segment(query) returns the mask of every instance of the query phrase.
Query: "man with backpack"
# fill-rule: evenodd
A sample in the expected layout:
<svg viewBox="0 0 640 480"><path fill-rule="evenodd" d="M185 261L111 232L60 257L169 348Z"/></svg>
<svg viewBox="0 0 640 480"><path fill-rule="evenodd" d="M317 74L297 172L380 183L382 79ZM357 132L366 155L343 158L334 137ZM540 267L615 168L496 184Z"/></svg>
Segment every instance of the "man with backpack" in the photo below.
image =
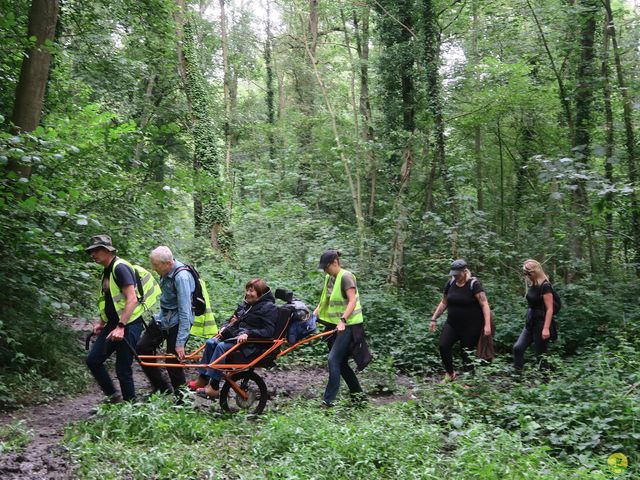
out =
<svg viewBox="0 0 640 480"><path fill-rule="evenodd" d="M123 400L130 401L135 400L135 391L132 368L133 356L133 347L138 340L143 329L142 314L156 303L160 290L152 275L141 267L133 265L117 256L111 238L107 235L96 235L91 238L90 245L84 250L90 254L93 260L104 267L99 290L98 306L100 314L100 321L94 325L93 332L97 337L93 346L86 360L87 365L100 387L111 403L117 403ZM111 378L103 363L115 352L116 354L116 373L120 384L121 394L118 394Z"/></svg>
<svg viewBox="0 0 640 480"><path fill-rule="evenodd" d="M188 266L174 258L170 249L165 246L159 246L150 253L150 260L153 270L160 275L160 286L161 292L160 303L161 309L149 325L137 344L137 354L142 355L153 355L156 349L166 340L166 353L176 355L176 359L167 359L165 363L177 363L185 357L185 346L189 337L194 318L192 307L192 297L196 289L195 279ZM142 366L143 370L150 382L154 392L177 393L178 389L186 383L184 368L166 368L171 384L169 385L162 374L162 369L158 367Z"/></svg>

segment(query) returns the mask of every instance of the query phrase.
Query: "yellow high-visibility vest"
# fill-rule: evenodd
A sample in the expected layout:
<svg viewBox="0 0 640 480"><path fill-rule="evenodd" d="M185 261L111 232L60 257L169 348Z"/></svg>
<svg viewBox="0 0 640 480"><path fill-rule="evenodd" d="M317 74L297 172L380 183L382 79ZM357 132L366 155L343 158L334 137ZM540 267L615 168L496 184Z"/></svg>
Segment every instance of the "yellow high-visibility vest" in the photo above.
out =
<svg viewBox="0 0 640 480"><path fill-rule="evenodd" d="M194 317L194 322L190 330L190 335L198 337L209 338L214 336L218 333L218 329L212 309L208 292L205 281L200 277L200 282L203 296L206 306L205 313L202 315Z"/></svg>
<svg viewBox="0 0 640 480"><path fill-rule="evenodd" d="M325 275L325 282L320 301L320 308L318 314L319 319L328 323L334 324L338 324L349 302L347 298L343 297L341 285L343 274L348 271L341 269L336 277L332 292L330 296L327 295L328 285L330 279L330 275ZM364 322L357 286L356 288L356 305L353 311L347 320L346 325L352 325Z"/></svg>
<svg viewBox="0 0 640 480"><path fill-rule="evenodd" d="M151 309L159 299L161 292L160 288L150 272L138 265L133 265L125 260L116 257L113 267L109 276L109 287L112 297L115 309L119 319L120 319L124 311L126 303L126 297L120 290L116 282L115 275L115 269L120 264L124 264L130 267L139 278L142 285L142 296L141 298L137 282L134 286L138 302L130 318L133 321L146 311ZM99 289L98 302L98 306L101 318L104 322L108 321L105 310L106 301L101 283Z"/></svg>

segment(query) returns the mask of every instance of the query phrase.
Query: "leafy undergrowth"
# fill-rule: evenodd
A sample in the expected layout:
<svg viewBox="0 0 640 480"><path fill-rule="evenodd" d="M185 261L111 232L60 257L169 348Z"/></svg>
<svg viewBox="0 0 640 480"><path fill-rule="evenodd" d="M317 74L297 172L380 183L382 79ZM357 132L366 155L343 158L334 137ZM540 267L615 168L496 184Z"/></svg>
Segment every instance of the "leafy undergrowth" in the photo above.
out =
<svg viewBox="0 0 640 480"><path fill-rule="evenodd" d="M257 419L240 416L226 416L185 406L177 408L164 398L155 398L145 404L105 406L94 421L76 424L67 430L65 442L73 457L79 478L234 478L245 479L282 478L347 478L502 479L637 478L640 446L638 375L640 371L640 356L630 344L622 342L614 350L603 347L586 356L567 361L548 379L531 373L520 379L509 375L504 364L486 366L452 384L421 383L414 393L418 400L378 406L343 403L331 410L323 410L316 401L295 401ZM626 454L630 465L624 472L613 474L606 461L615 452Z"/></svg>
<svg viewBox="0 0 640 480"><path fill-rule="evenodd" d="M20 451L28 444L32 437L32 434L27 427L24 421L16 421L9 424L0 426L0 454L16 451Z"/></svg>

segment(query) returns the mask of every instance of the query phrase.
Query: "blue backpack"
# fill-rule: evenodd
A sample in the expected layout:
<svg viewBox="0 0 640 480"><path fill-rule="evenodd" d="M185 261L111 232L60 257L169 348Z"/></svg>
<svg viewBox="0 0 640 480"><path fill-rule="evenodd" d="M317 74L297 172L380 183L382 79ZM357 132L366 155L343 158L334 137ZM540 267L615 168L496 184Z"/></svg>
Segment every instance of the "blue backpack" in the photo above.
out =
<svg viewBox="0 0 640 480"><path fill-rule="evenodd" d="M317 318L311 313L305 303L296 299L291 302L293 309L291 323L288 329L287 336L287 340L289 344L294 344L300 341L316 331Z"/></svg>

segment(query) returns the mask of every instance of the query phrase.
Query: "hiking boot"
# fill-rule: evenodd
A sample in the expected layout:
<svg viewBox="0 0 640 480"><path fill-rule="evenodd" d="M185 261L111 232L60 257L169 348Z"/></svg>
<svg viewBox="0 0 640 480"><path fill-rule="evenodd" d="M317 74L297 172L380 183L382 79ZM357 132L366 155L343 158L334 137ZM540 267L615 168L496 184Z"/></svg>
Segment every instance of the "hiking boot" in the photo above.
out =
<svg viewBox="0 0 640 480"><path fill-rule="evenodd" d="M115 404L123 402L123 398L119 393L118 395L117 393L110 396L101 403L110 404Z"/></svg>
<svg viewBox="0 0 640 480"><path fill-rule="evenodd" d="M321 407L325 408L326 409L330 409L334 407L335 407L335 403L331 402L328 402L324 400L322 400L321 403Z"/></svg>

